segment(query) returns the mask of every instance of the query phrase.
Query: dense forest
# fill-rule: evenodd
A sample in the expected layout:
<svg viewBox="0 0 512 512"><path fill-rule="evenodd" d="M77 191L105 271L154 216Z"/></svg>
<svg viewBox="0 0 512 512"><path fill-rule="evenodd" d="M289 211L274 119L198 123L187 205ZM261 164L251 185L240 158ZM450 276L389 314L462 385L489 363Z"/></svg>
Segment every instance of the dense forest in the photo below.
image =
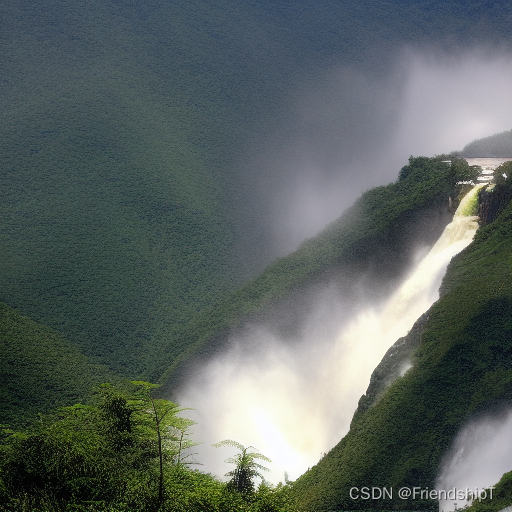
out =
<svg viewBox="0 0 512 512"><path fill-rule="evenodd" d="M225 441L240 448L239 455L229 460L236 465L227 484L197 470L188 458L195 442L190 437L186 410L159 397L157 385L137 381L95 385L87 401L53 410L23 430L4 426L0 453L1 501L4 510L78 510L261 511L328 510L355 506L344 501L344 486L372 479L382 485L431 485L440 459L461 424L473 415L491 410L499 412L510 396L510 371L511 297L509 263L511 204L507 205L500 205L497 217L481 227L473 244L452 262L443 281L441 300L434 305L420 328L421 343L412 346L415 367L378 397L358 410L348 435L312 469L295 482L273 487L265 483L255 486L265 456L233 441ZM332 268L355 257L359 262L378 243L389 241L393 224L403 228L409 215L427 205L439 208L439 197L475 176L475 170L456 157L448 167L442 158L411 158L394 185L368 191L353 208L367 214L355 224L354 211L319 235L290 256L269 267L273 280L263 275L236 292L213 328L221 328L263 309L298 284L321 274L318 266L311 266L323 254L321 268L332 274ZM4 306L7 328L2 337L4 345L14 340L25 356L10 364L31 368L36 377L18 383L27 391L26 412L30 411L30 389L41 385L43 362L58 350L62 363L53 355L53 372L49 372L47 389L54 385L74 389L70 372L84 371L84 386L110 376L103 367L93 367L53 330L39 326ZM489 201L511 192L511 165L507 162L495 171L495 183L481 200ZM500 499L492 504L509 503L505 482L498 487ZM434 507L434 503L418 501L408 505L416 510ZM399 508L400 503L378 503L381 508ZM33 356L35 336L41 345ZM414 438L422 432L421 450ZM38 404L47 409L50 405L47 398ZM384 225L374 225L386 213ZM344 238L348 255L342 254ZM411 336L418 338L418 331L413 328ZM334 257L332 245L339 247Z"/></svg>
<svg viewBox="0 0 512 512"><path fill-rule="evenodd" d="M265 218L272 195L285 193L288 182L266 165L254 168L245 163L254 143L273 133L285 143L286 133L302 120L292 116L293 83L317 85L319 69L328 65L349 66L353 75L366 74L371 82L386 80L390 63L402 46L445 43L454 51L485 39L488 44L508 39L509 5L501 4L449 2L302 2L276 5L270 2L189 2L154 0L149 2L53 0L43 7L26 0L2 2L0 22L2 97L0 151L2 164L1 221L0 299L33 320L57 330L83 352L119 375L149 379L162 363L153 354L175 342L174 352L180 352L181 333L197 316L263 270L276 256L265 226L277 219ZM353 112L346 122L358 122Z"/></svg>
<svg viewBox="0 0 512 512"><path fill-rule="evenodd" d="M316 290L329 283L351 300L364 274L376 296L384 296L408 272L417 245L432 246L452 217L455 207L478 172L461 157L512 156L512 130L471 142L459 153L413 157L382 186L372 186L337 218L286 256L274 242L275 203L286 202L295 169L279 172L258 155L281 145L323 154L325 163L394 122L376 107L358 111L353 101L379 97L382 83L398 90L404 75L391 72L404 54L420 48L433 55L455 55L470 48L510 51L511 5L484 1L300 0L296 2L173 0L52 0L39 5L29 0L4 0L0 6L0 250L0 509L9 512L151 512L290 512L356 508L346 497L346 486L372 478L377 485L432 485L441 457L465 422L479 415L500 414L510 405L510 275L511 163L497 169L492 184L479 194L480 229L473 243L451 262L441 288L441 298L413 328L402 346L415 367L388 388L389 370L382 362L360 403L347 436L297 481L273 486L263 479L271 462L266 455L233 439L217 439L219 453L236 448L224 479L201 470L196 460L187 403L173 403L185 381L193 380L199 364L221 354L232 335L251 322L270 322L292 341ZM326 137L331 127L306 123L310 91L329 97L325 69L347 73L348 81L334 82L341 91L328 108L347 127L339 139ZM497 501L473 504L471 510L498 510L511 503L509 472L497 486ZM433 501L411 502L372 502L372 508L434 509ZM318 173L335 174L339 167L326 165ZM350 87L369 89L359 98ZM305 134L298 144L292 133Z"/></svg>

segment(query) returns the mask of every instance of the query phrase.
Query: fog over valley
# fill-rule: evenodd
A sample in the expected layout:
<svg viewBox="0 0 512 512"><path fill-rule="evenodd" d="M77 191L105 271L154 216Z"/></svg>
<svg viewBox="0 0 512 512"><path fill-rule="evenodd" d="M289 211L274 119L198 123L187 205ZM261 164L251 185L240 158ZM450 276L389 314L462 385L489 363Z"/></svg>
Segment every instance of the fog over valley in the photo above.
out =
<svg viewBox="0 0 512 512"><path fill-rule="evenodd" d="M270 131L267 138L253 146L247 161L241 165L249 168L251 192L254 196L245 207L247 213L263 231L262 245L254 250L265 253L267 261L273 256L282 256L294 250L304 239L314 235L335 219L366 189L393 182L409 156L431 156L461 149L472 140L509 129L512 112L512 98L509 92L512 82L512 54L504 49L484 47L450 53L431 49L405 48L392 59L386 72L366 72L342 65L324 69L305 83L291 84L289 117L279 129Z"/></svg>
<svg viewBox="0 0 512 512"><path fill-rule="evenodd" d="M496 501L469 508L467 512L497 512L512 504L511 372L512 292L510 277L512 174L512 3L483 0L290 0L49 0L2 0L0 7L0 497L0 512L54 511L223 512L322 512L338 510L434 510L437 498L401 499L398 488L498 487ZM362 487L393 487L396 494L365 501ZM449 500L440 507L451 511L456 503Z"/></svg>
<svg viewBox="0 0 512 512"><path fill-rule="evenodd" d="M353 286L337 287L333 283L311 293L306 301L297 301L295 307L303 311L295 326L287 331L279 328L280 321L249 323L243 331L227 340L228 349L207 363L199 363L191 373L191 381L184 384L173 398L192 407L190 417L196 420L195 438L205 443L193 449L206 469L222 475L228 470L217 450L210 447L220 438L233 439L259 449L273 461L269 478L275 483L283 480L285 472L293 480L313 465L347 433L359 399L365 392L373 372L388 349L400 338L407 334L415 322L439 297L438 290L446 268L452 257L469 245L478 227L477 217L466 215L467 205L476 201L478 189L473 189L462 201L452 221L429 252L424 245L416 245L412 263L401 282L377 283L374 277L363 274ZM401 364L400 377L413 365L408 359ZM293 301L275 316L291 314L285 309L294 307Z"/></svg>

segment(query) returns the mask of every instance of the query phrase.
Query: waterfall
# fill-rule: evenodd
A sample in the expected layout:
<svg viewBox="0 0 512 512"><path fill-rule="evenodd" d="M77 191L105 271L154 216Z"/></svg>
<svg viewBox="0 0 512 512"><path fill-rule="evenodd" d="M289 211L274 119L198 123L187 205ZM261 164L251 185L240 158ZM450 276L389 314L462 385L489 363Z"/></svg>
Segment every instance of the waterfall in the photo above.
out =
<svg viewBox="0 0 512 512"><path fill-rule="evenodd" d="M438 291L447 266L453 256L469 245L478 227L477 217L472 215L480 186L474 188L463 198L451 222L425 257L421 260L387 300L375 306L362 306L354 316L344 317L340 306L336 328L325 331L325 315L321 315L322 299L315 305L316 309L305 322L299 337L292 346L286 343L268 326L250 325L242 335L232 341L229 351L205 364L178 397L178 402L195 409L191 417L197 421L195 440L205 443L195 450L205 470L222 475L230 469L223 462L227 455L211 448L211 444L226 439L233 439L255 447L272 460L270 481L282 481L285 470L293 480L315 463L346 434L360 397L366 390L372 372L392 344L407 333L415 322L438 298ZM322 303L332 305L333 298L327 291Z"/></svg>

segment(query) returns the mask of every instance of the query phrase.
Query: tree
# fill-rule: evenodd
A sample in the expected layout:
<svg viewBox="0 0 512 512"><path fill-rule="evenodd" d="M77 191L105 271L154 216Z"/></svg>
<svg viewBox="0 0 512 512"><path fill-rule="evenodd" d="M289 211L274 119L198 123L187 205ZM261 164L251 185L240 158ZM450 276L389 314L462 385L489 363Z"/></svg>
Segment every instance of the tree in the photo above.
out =
<svg viewBox="0 0 512 512"><path fill-rule="evenodd" d="M225 440L213 445L214 447L229 446L235 447L240 450L240 453L233 457L228 458L225 462L235 464L235 469L225 474L232 477L229 483L230 487L245 495L254 493L254 477L258 477L263 479L263 477L257 470L269 471L269 469L255 462L257 458L271 463L271 460L262 454L248 451L252 446L245 447L241 444L232 440Z"/></svg>
<svg viewBox="0 0 512 512"><path fill-rule="evenodd" d="M131 403L137 406L141 414L146 417L146 429L153 432L156 436L159 468L158 475L158 487L157 510L161 508L164 501L164 460L167 456L177 464L182 463L182 450L196 444L186 440L186 431L194 422L187 419L178 417L177 414L185 409L172 402L162 399L153 398L152 391L160 386L142 381L132 381L133 384L139 387L139 392Z"/></svg>

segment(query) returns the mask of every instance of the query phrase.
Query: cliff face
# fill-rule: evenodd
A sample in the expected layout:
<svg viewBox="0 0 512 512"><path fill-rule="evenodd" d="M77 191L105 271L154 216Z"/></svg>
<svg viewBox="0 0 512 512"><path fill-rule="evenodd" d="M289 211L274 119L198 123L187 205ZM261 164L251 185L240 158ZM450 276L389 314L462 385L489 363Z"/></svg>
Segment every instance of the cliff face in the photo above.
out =
<svg viewBox="0 0 512 512"><path fill-rule="evenodd" d="M498 186L484 188L479 193L479 209L480 225L483 226L491 223L495 221L500 213L512 199L512 190L508 187L497 185Z"/></svg>
<svg viewBox="0 0 512 512"><path fill-rule="evenodd" d="M421 336L424 328L429 318L429 312L427 311L417 320L407 335L397 340L389 349L384 356L382 360L372 373L369 385L365 394L360 398L356 412L355 411L351 424L351 428L358 419L362 415L379 400L389 386L400 377L403 376L412 365L411 359L415 350L421 343Z"/></svg>

